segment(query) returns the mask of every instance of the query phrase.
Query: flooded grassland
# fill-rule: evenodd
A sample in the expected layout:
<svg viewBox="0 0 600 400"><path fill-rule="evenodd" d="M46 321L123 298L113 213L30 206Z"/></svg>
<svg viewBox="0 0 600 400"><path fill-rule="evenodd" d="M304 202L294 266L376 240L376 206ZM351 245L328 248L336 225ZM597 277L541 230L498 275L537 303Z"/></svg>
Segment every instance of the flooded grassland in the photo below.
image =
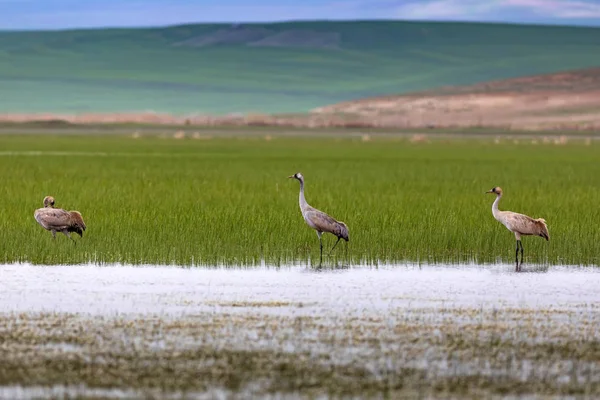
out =
<svg viewBox="0 0 600 400"><path fill-rule="evenodd" d="M201 139L148 136L74 134L68 135L0 135L0 169L4 192L0 216L0 263L27 262L40 265L105 263L195 266L229 265L234 266L287 265L297 262L319 264L318 236L303 221L298 204L299 182L286 177L300 171L305 177L307 203L348 224L350 241L346 252L344 242L324 261L325 265L396 263L419 261L425 263L513 263L516 238L492 217L491 206L495 196L484 193L497 185L505 190L500 208L547 220L551 240L528 236L523 240L525 264L566 265L600 265L600 160L599 141L569 140L554 142L541 139L496 140L492 138L452 139L423 137L416 142L404 136L322 137L244 136ZM33 219L33 211L41 206L45 195L54 195L57 207L80 211L88 228L75 246L61 234L56 240ZM336 238L327 233L323 238L325 249L331 249Z"/></svg>
<svg viewBox="0 0 600 400"><path fill-rule="evenodd" d="M488 398L493 395L536 396L570 395L582 398L600 396L600 271L593 268L525 266L526 273L514 273L512 265L398 266L316 271L307 267L236 269L188 269L161 267L31 266L31 264L0 266L0 398L79 396L83 398L237 398L266 394L284 398L344 397L349 396L372 397Z"/></svg>

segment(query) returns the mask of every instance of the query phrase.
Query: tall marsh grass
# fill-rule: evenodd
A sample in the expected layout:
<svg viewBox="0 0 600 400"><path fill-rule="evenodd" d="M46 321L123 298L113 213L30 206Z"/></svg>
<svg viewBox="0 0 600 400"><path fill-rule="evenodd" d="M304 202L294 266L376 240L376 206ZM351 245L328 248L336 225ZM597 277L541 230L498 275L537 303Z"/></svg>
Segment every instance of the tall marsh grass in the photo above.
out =
<svg viewBox="0 0 600 400"><path fill-rule="evenodd" d="M302 171L306 180L307 202L349 225L350 234L347 256L342 242L330 257L324 259L325 265L411 261L428 262L514 262L514 236L491 216L492 196L484 192L497 185L506 192L500 208L547 219L551 237L550 243L538 237L524 237L525 263L597 265L600 261L600 156L597 144L570 143L563 145L495 142L491 140L440 140L414 142L397 138L362 140L358 138L238 138L202 140L151 137L95 136L30 136L4 135L0 137L0 169L3 193L0 215L0 262L30 262L38 264L74 263L195 264L255 265L263 262L276 265L293 262L318 263L319 247L316 233L303 222L298 205L298 182L286 176ZM76 246L59 233L56 240L35 222L33 214L45 195L54 195L58 207L80 211L89 227ZM326 253L336 238L324 235Z"/></svg>

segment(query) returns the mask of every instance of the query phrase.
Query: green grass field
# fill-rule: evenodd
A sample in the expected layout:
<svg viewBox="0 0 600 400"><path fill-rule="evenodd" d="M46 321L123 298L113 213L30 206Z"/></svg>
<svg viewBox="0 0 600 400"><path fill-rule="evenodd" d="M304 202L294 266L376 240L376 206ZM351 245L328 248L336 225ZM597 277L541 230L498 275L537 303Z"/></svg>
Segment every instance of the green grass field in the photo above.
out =
<svg viewBox="0 0 600 400"><path fill-rule="evenodd" d="M310 22L245 25L248 38L234 43L223 42L203 47L180 44L217 37L231 26L214 24L177 26L164 28L79 30L48 32L0 32L0 112L95 112L152 111L178 113L279 112L302 112L312 108L350 99L470 83L600 65L600 28L589 28L463 23L438 23L374 21ZM288 32L288 39L279 39L278 47L252 46L251 33L267 29L271 37ZM298 47L297 41L309 35L337 35L338 39L330 49L320 46Z"/></svg>
<svg viewBox="0 0 600 400"><path fill-rule="evenodd" d="M325 257L324 265L413 261L434 263L453 262L514 262L514 236L491 216L492 196L483 192L500 185L506 192L500 208L547 219L551 237L550 243L538 237L524 237L525 263L598 265L600 250L600 208L600 154L598 144L575 140L565 145L505 141L499 144L490 139L435 139L429 143L412 143L400 137L378 138L366 142L356 138L287 138L274 136L270 141L260 136L202 140L144 137L77 135L0 135L0 172L3 178L4 198L0 210L1 262L66 263L113 263L198 265L257 265L263 260L272 265L308 261L318 265L319 248L316 233L304 224L298 205L299 183L286 177L299 171L305 175L307 200L312 205L349 224L350 236L347 259L342 242L331 257ZM35 222L33 214L45 195L54 195L58 207L80 210L89 228L75 246L60 233L56 240ZM325 234L325 248L332 246L336 238Z"/></svg>

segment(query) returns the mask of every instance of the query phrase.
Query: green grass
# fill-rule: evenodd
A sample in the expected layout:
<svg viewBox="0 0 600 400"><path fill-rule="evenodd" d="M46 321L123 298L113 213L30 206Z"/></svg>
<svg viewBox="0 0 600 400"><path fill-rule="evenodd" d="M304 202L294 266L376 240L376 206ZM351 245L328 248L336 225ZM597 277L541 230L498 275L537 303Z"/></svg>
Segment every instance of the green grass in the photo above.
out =
<svg viewBox="0 0 600 400"><path fill-rule="evenodd" d="M428 143L412 143L400 138L377 138L367 142L348 138L274 138L269 141L259 136L203 140L150 137L98 136L85 135L0 135L0 171L4 196L0 210L1 262L66 263L127 263L255 265L263 259L270 265L309 260L318 264L319 249L317 235L303 222L298 205L298 183L286 177L299 171L305 175L307 200L312 205L349 224L350 236L347 260L344 256L344 242L325 263L329 265L340 264L412 261L431 262L513 262L515 237L491 216L492 196L483 192L500 185L506 193L500 208L547 219L551 237L550 243L538 237L524 237L525 263L570 264L598 264L600 251L600 208L600 154L597 143L574 142L564 145L503 142L499 145L490 139L438 139ZM80 210L89 228L75 246L60 233L56 240L36 223L32 215L46 194L55 196L58 207ZM325 248L333 245L335 238L325 234Z"/></svg>
<svg viewBox="0 0 600 400"><path fill-rule="evenodd" d="M76 30L48 32L0 32L0 112L112 112L149 110L176 113L279 112L298 112L344 100L454 85L600 65L600 37L598 28L461 23L434 23L390 21L353 21L349 22L302 22L253 25L275 32L298 30L330 32L340 34L339 48L333 50L285 46L274 48L240 45L217 45L199 48L173 45L186 40L209 35L229 25L190 25L161 28Z"/></svg>

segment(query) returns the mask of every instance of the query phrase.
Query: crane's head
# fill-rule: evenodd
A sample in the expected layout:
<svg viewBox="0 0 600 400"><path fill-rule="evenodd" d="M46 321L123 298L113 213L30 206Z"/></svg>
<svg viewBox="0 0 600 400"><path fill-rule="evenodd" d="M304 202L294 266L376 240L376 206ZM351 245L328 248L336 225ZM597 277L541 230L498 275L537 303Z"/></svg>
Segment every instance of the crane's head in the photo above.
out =
<svg viewBox="0 0 600 400"><path fill-rule="evenodd" d="M302 182L303 182L304 179L302 174L299 172L293 175L287 177L290 178L294 178Z"/></svg>
<svg viewBox="0 0 600 400"><path fill-rule="evenodd" d="M52 196L46 196L43 201L44 207L48 208L49 206L50 208L54 207L55 200L54 199Z"/></svg>
<svg viewBox="0 0 600 400"><path fill-rule="evenodd" d="M501 188L499 187L495 187L485 193L491 193L495 194L499 196L502 195L503 192Z"/></svg>
<svg viewBox="0 0 600 400"><path fill-rule="evenodd" d="M349 233L347 225L342 221L338 221L338 225L339 223L341 230L340 228L339 236L337 237L343 238L347 243L349 240Z"/></svg>

